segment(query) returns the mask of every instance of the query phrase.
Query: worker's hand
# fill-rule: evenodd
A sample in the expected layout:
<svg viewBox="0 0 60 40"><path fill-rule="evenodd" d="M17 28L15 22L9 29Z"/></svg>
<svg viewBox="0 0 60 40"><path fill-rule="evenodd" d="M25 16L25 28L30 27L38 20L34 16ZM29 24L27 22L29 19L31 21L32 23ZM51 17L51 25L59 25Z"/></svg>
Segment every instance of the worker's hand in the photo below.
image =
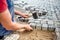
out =
<svg viewBox="0 0 60 40"><path fill-rule="evenodd" d="M16 30L18 32L30 31L34 30L28 25L24 25L24 27L22 28L23 25L20 25L22 29Z"/></svg>
<svg viewBox="0 0 60 40"><path fill-rule="evenodd" d="M28 24L17 24L18 30L24 29L28 31L34 30L29 26L31 25ZM15 25L16 25L16 24L15 23Z"/></svg>
<svg viewBox="0 0 60 40"><path fill-rule="evenodd" d="M31 16L33 14L28 14L24 13L26 14L21 14L22 17L27 18Z"/></svg>
<svg viewBox="0 0 60 40"><path fill-rule="evenodd" d="M18 29L16 31L20 32L24 32L25 30L30 31L34 30L29 26L31 25L25 24L18 24Z"/></svg>
<svg viewBox="0 0 60 40"><path fill-rule="evenodd" d="M24 28L28 31L34 30L30 27L31 26L27 24L23 26L25 27Z"/></svg>
<svg viewBox="0 0 60 40"><path fill-rule="evenodd" d="M31 13L29 14L20 12L20 11L15 10L15 14L21 16L25 18L27 18L33 15Z"/></svg>

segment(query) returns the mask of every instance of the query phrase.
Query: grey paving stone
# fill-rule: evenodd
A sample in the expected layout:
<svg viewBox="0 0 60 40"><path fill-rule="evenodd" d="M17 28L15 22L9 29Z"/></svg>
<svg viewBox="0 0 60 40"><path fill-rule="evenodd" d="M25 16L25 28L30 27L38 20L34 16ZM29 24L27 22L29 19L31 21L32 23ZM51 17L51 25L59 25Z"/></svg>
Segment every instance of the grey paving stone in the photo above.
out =
<svg viewBox="0 0 60 40"><path fill-rule="evenodd" d="M46 23L46 21L41 21L41 24Z"/></svg>
<svg viewBox="0 0 60 40"><path fill-rule="evenodd" d="M48 31L55 31L55 28L52 27L48 27Z"/></svg>
<svg viewBox="0 0 60 40"><path fill-rule="evenodd" d="M56 28L55 33L56 31L57 39L58 40L60 40L60 31L59 33L60 29L60 28Z"/></svg>
<svg viewBox="0 0 60 40"><path fill-rule="evenodd" d="M40 29L41 31L41 24L37 24L36 27L36 29Z"/></svg>
<svg viewBox="0 0 60 40"><path fill-rule="evenodd" d="M51 21L48 21L48 24L52 24L53 26L53 21L49 20Z"/></svg>
<svg viewBox="0 0 60 40"><path fill-rule="evenodd" d="M36 25L41 24L41 20L34 20L34 22Z"/></svg>
<svg viewBox="0 0 60 40"><path fill-rule="evenodd" d="M48 28L48 24L42 24L42 30L47 30Z"/></svg>
<svg viewBox="0 0 60 40"><path fill-rule="evenodd" d="M34 30L36 28L36 24L34 23L30 23L30 25Z"/></svg>

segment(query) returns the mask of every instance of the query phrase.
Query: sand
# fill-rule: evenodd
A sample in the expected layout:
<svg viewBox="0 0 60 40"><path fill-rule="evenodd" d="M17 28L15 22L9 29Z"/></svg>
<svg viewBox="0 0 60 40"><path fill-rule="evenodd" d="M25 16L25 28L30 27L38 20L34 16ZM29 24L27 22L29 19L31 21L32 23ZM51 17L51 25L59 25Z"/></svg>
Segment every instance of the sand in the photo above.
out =
<svg viewBox="0 0 60 40"><path fill-rule="evenodd" d="M18 33L20 34L20 36L19 40L57 40L55 39L56 37L55 32L44 31L36 29L34 29L34 30L29 32L27 31L22 32Z"/></svg>

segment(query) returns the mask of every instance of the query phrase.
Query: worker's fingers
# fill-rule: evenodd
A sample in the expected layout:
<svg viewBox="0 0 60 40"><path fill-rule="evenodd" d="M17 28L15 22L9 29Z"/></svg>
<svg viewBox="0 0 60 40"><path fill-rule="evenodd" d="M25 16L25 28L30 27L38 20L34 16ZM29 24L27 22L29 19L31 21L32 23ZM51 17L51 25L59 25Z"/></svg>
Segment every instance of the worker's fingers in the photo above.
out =
<svg viewBox="0 0 60 40"><path fill-rule="evenodd" d="M34 30L29 26L31 25L27 25L26 24L25 29L29 31Z"/></svg>

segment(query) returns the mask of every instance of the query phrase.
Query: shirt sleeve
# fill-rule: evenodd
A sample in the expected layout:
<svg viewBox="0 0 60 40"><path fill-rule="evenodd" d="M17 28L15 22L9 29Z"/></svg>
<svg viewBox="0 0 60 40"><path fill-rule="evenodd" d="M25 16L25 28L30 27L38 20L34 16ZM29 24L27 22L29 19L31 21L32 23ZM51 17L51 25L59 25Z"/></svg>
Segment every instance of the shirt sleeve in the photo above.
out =
<svg viewBox="0 0 60 40"><path fill-rule="evenodd" d="M7 4L6 0L0 0L0 13L6 10L7 8Z"/></svg>

